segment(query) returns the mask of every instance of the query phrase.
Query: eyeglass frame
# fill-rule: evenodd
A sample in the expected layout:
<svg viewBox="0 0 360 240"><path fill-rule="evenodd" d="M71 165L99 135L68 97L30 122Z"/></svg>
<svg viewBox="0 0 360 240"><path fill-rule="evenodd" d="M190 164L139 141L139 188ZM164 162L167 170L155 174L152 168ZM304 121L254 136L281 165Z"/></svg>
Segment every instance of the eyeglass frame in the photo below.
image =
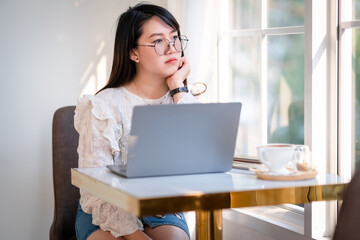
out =
<svg viewBox="0 0 360 240"><path fill-rule="evenodd" d="M176 36L179 37L172 41L166 38L162 38L160 39L165 39L170 43L167 46L168 49L161 55L155 50L156 45L156 41L154 44L137 44L134 46L142 46L153 47L156 54L160 56L161 56L165 55L168 50L169 52L170 46L171 43L172 45L177 52L181 52L184 51L187 45L187 43L189 40L185 35ZM181 47L182 49L179 51L175 46L175 41L178 39L179 39L180 43L181 43ZM182 41L185 41L186 43L185 47L183 49L183 46Z"/></svg>

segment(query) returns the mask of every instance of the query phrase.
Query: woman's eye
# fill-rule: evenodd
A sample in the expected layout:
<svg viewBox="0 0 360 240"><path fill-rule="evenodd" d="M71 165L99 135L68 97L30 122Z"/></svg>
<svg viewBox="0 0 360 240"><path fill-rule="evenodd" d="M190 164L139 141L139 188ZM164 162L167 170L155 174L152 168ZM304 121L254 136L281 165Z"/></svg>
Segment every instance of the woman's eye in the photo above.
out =
<svg viewBox="0 0 360 240"><path fill-rule="evenodd" d="M153 42L155 43L160 43L164 40L160 39L158 39Z"/></svg>
<svg viewBox="0 0 360 240"><path fill-rule="evenodd" d="M178 36L174 36L173 35L172 40L175 40L180 37Z"/></svg>

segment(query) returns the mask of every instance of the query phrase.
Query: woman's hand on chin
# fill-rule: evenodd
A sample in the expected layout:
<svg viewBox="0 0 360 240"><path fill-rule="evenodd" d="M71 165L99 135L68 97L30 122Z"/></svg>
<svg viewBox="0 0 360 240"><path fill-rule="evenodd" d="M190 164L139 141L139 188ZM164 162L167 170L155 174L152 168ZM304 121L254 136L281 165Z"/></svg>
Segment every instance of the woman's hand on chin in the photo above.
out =
<svg viewBox="0 0 360 240"><path fill-rule="evenodd" d="M167 84L170 90L177 89L175 88L183 87L184 85L183 81L187 78L190 72L190 66L188 61L186 57L182 57L179 62L179 67L177 71L166 79Z"/></svg>

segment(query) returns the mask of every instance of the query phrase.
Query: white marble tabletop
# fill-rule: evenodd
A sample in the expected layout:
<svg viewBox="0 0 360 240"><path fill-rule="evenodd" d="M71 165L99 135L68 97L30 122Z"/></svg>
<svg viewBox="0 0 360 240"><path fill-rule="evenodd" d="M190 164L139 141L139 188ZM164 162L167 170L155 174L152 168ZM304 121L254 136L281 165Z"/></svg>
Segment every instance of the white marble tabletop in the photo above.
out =
<svg viewBox="0 0 360 240"><path fill-rule="evenodd" d="M316 186L323 186L342 184L349 182L338 176L322 173L318 173L316 178L308 180L292 181L268 181L259 179L252 172L238 169L232 169L231 172L172 176L153 177L139 178L125 178L111 172L105 167L99 167L95 168L76 168L74 170L98 180L105 184L130 195L138 199L159 198L164 197L189 196L202 194L225 193L270 189Z"/></svg>

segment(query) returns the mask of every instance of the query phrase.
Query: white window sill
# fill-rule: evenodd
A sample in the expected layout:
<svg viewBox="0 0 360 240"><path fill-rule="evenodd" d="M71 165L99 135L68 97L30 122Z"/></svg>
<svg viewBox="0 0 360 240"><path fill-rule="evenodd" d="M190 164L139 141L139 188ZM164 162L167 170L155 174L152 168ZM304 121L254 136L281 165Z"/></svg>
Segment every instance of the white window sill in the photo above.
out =
<svg viewBox="0 0 360 240"><path fill-rule="evenodd" d="M302 240L310 238L304 235L304 208L295 205L287 204L286 205L245 208L223 210L224 229L226 232L226 224L230 222L237 225L246 227L253 230L255 232L265 235L274 239L283 239ZM236 235L241 234L241 232L237 233L235 229L231 229L231 235L235 234ZM327 239L326 237L321 239Z"/></svg>

